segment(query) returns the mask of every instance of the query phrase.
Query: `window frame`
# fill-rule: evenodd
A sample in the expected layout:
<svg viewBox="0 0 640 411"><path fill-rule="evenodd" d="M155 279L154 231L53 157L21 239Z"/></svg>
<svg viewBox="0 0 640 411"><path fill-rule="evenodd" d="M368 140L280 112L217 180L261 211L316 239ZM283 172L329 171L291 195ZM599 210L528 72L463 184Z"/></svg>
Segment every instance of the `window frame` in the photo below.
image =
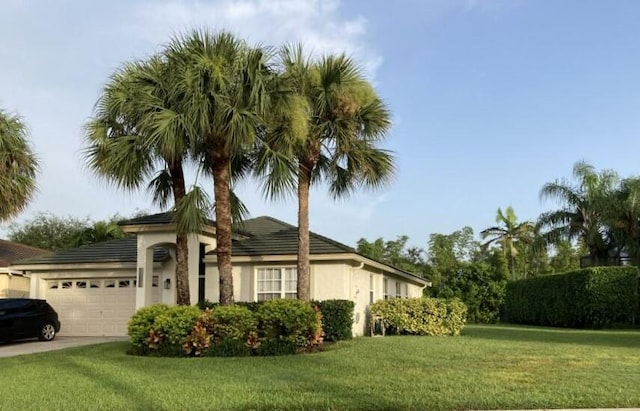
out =
<svg viewBox="0 0 640 411"><path fill-rule="evenodd" d="M391 296L389 294L388 286L389 280L387 277L383 278L383 298L386 300L391 298Z"/></svg>
<svg viewBox="0 0 640 411"><path fill-rule="evenodd" d="M256 302L260 301L258 298L260 294L274 294L279 293L279 296L271 299L287 299L287 294L294 294L294 296L289 299L297 299L297 282L298 280L297 265L272 265L268 266L254 267L254 284L253 301ZM258 291L259 274L261 270L281 270L280 281L280 291ZM287 290L287 285L286 270L293 270L295 273L295 281L296 287L295 291ZM262 301L268 301L267 299Z"/></svg>
<svg viewBox="0 0 640 411"><path fill-rule="evenodd" d="M398 281L395 281L395 298L402 298L402 283Z"/></svg>

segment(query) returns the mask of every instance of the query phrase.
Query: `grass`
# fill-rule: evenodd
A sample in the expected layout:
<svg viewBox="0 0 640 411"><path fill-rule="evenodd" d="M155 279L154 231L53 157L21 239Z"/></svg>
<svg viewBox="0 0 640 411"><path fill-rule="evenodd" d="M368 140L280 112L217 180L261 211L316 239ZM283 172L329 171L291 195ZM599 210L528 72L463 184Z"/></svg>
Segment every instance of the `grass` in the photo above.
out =
<svg viewBox="0 0 640 411"><path fill-rule="evenodd" d="M10 358L0 359L0 410L60 409L195 410L228 409L400 410L415 409L500 409L640 406L640 331L583 331L511 326L467 326L462 337L405 337L361 338L337 344L323 353L269 358L144 358L125 355L128 343L113 343Z"/></svg>

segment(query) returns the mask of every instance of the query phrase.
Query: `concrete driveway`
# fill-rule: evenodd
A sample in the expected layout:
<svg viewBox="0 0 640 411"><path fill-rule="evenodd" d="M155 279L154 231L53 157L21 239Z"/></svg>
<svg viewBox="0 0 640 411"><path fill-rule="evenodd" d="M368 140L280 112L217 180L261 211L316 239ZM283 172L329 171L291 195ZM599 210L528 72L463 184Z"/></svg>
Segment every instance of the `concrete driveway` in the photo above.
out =
<svg viewBox="0 0 640 411"><path fill-rule="evenodd" d="M50 351L59 350L74 347L117 341L126 341L127 337L73 337L57 336L53 341L45 342L37 340L28 340L5 343L0 343L0 358L5 357L9 357L27 354Z"/></svg>

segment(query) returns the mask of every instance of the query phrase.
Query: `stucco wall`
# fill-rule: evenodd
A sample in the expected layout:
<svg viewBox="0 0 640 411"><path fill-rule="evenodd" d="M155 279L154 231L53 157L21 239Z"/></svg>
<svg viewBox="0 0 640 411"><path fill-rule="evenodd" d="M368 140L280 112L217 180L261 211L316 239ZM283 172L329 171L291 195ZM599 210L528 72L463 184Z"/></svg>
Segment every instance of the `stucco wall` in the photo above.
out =
<svg viewBox="0 0 640 411"><path fill-rule="evenodd" d="M30 282L29 278L16 275L9 276L8 274L4 273L0 273L0 298L20 298L29 296L29 286Z"/></svg>

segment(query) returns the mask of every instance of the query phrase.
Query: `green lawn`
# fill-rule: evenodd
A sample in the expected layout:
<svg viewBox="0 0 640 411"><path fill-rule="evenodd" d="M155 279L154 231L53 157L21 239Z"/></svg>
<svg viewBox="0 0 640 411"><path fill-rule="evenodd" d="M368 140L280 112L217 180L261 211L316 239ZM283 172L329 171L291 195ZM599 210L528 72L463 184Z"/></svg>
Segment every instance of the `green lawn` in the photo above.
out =
<svg viewBox="0 0 640 411"><path fill-rule="evenodd" d="M0 359L0 410L46 409L51 410L100 409L165 410L261 409L365 410L372 409L493 409L579 407L640 407L640 331L583 331L507 326L468 326L462 337L405 337L361 338L338 344L323 353L271 358L214 358L198 359L144 358L125 355L127 343L113 343L12 358Z"/></svg>

